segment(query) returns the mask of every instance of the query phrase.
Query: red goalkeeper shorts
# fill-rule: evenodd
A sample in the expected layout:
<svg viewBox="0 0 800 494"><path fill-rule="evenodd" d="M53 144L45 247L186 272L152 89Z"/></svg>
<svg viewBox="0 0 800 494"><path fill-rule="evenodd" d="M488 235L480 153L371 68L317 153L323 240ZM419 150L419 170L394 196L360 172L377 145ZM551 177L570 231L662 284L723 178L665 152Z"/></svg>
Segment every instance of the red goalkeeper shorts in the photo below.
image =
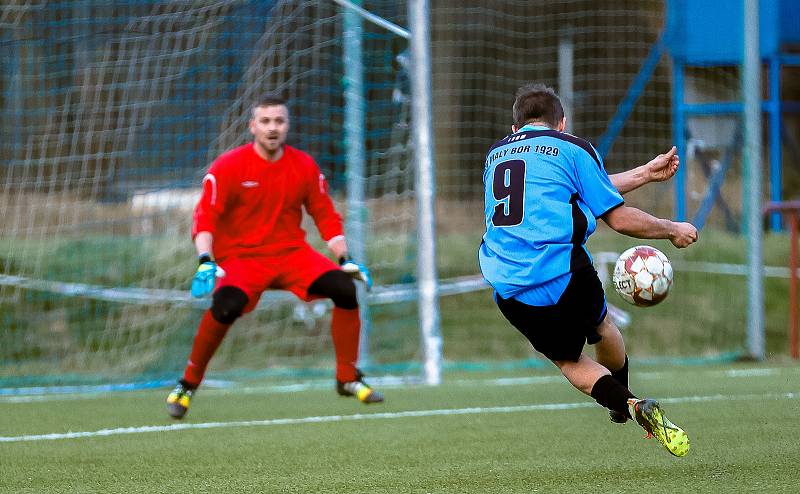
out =
<svg viewBox="0 0 800 494"><path fill-rule="evenodd" d="M249 301L243 311L245 313L252 311L256 306L263 291L270 289L277 289L290 291L305 302L320 297L308 295L308 289L313 282L326 272L339 269L338 265L307 245L283 252L277 255L240 258L232 257L227 258L219 264L225 272L225 276L217 280L216 290L224 286L233 286L242 290L247 294Z"/></svg>

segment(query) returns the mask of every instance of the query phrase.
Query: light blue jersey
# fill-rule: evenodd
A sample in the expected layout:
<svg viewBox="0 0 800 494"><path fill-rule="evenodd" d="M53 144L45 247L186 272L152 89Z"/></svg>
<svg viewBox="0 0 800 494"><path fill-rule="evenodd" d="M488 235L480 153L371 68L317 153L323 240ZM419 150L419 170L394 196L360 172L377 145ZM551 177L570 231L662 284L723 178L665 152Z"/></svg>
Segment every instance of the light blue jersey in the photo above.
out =
<svg viewBox="0 0 800 494"><path fill-rule="evenodd" d="M487 155L483 177L485 192L485 218L486 230L479 251L479 262L484 277L503 299L513 298L528 305L541 306L554 305L562 295L574 271L590 266L592 261L584 244L596 228L596 218L623 204L622 197L612 184L595 149L586 140L544 127L525 126L517 132L496 143Z"/></svg>

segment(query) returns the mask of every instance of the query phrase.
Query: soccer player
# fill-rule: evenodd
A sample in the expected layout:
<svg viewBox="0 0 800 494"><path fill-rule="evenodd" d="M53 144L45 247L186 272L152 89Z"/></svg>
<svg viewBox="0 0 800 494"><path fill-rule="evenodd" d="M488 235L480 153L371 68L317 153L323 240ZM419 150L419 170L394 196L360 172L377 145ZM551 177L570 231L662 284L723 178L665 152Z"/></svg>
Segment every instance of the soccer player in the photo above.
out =
<svg viewBox="0 0 800 494"><path fill-rule="evenodd" d="M343 396L352 396L364 403L383 402L383 395L364 383L362 374L355 366L358 356L360 320L354 279L371 284L368 269L349 258L340 215L335 210L323 175L311 156L285 143L289 127L289 112L285 101L274 95L266 95L253 105L249 127L253 141L224 153L214 161L203 180L203 192L194 212L193 237L200 264L192 282L191 293L198 298L213 293L212 304L201 319L183 377L167 398L168 413L178 420L186 414L192 397L203 379L208 363L234 321L255 308L262 292L268 289L287 290L306 301L318 298L329 298L334 302L331 329L336 359L336 391ZM333 256L339 260L339 266L309 246L301 226L302 207L310 214Z"/></svg>
<svg viewBox="0 0 800 494"><path fill-rule="evenodd" d="M531 84L519 88L513 107L513 133L494 144L487 154L484 172L486 230L479 251L481 272L494 289L496 303L506 319L530 341L534 348L553 362L573 386L610 410L611 421L623 423L634 418L650 436L655 436L672 455L683 456L688 452L689 441L685 432L667 419L657 400L636 398L628 388L628 361L621 333L608 316L604 292L585 245L599 217L617 232L637 238L668 239L678 248L684 248L697 240L697 229L690 224L656 218L638 209L626 206L621 195L650 182L666 180L676 172L680 161L673 148L644 165L616 175L606 175L601 157L588 141L564 132L566 121L560 99L552 89L540 84ZM596 347L594 360L582 352L586 343Z"/></svg>

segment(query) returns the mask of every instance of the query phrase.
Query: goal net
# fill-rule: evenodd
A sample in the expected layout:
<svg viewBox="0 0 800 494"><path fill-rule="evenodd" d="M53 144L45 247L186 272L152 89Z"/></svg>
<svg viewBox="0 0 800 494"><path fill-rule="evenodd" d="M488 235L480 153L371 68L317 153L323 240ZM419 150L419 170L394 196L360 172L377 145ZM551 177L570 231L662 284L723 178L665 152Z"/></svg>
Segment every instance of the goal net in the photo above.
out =
<svg viewBox="0 0 800 494"><path fill-rule="evenodd" d="M1 80L3 137L0 147L0 197L2 252L0 256L0 378L4 383L83 382L175 377L185 363L197 323L209 301L190 299L187 289L195 267L190 235L191 217L204 171L217 154L248 141L247 125L250 105L262 92L273 91L288 98L293 121L288 143L312 153L328 178L339 210L346 211L347 164L343 128L343 9L331 1L136 1L124 2L21 2L0 6L0 63L5 69ZM416 373L420 356L413 287L415 273L413 172L410 166L406 41L371 24L363 24L362 35L365 94L370 98L365 123L367 226L369 237L366 259L380 285L371 296L370 362L398 373ZM255 312L239 320L212 361L210 375L237 375L258 370L332 373L333 351L329 333L329 303L304 304L284 292L268 292ZM404 8L387 1L372 6L385 18L404 16ZM309 240L325 252L313 223L308 223Z"/></svg>
<svg viewBox="0 0 800 494"><path fill-rule="evenodd" d="M14 0L0 6L0 244L0 385L64 382L104 382L176 377L184 365L199 318L208 303L187 296L195 259L190 237L191 215L206 168L221 152L248 141L248 107L261 92L276 91L289 99L293 123L288 142L313 154L328 179L340 213L348 212L347 187L353 183L348 152L344 8L332 0L178 0L74 1ZM644 163L673 144L673 80L671 59L664 41L667 5L661 0L608 2L443 0L431 3L432 91L436 171L437 255L445 368L481 368L492 361L538 365L537 356L498 313L477 269L476 252L483 230L482 167L485 150L509 132L514 91L523 83L536 80L555 87L565 101L569 131L596 144L611 174ZM422 358L416 295L416 212L411 138L408 40L364 19L361 27L364 111L363 256L378 286L366 297L369 320L366 372L415 375ZM688 147L681 160L687 175L687 220L704 211L703 247L678 251L666 243L652 242L674 262L676 286L667 301L654 309L618 308L632 357L716 358L739 353L745 344L744 240L739 231L741 207L736 140L737 116L687 120ZM212 361L208 376L231 377L270 373L330 376L333 363L328 302L305 304L282 292L268 292L255 312L237 321ZM738 70L730 67L687 68L686 102L724 101L739 94ZM662 217L674 216L673 184L663 182L625 196L628 203ZM588 244L595 256L601 274L614 254L638 243L601 229ZM407 28L405 1L369 0L358 4L389 22ZM767 264L783 264L785 238L777 238L767 253ZM784 301L768 311L768 328L785 328ZM767 289L781 294L787 280L777 270ZM313 224L308 223L308 239L324 251ZM608 302L620 306L622 301L609 289Z"/></svg>

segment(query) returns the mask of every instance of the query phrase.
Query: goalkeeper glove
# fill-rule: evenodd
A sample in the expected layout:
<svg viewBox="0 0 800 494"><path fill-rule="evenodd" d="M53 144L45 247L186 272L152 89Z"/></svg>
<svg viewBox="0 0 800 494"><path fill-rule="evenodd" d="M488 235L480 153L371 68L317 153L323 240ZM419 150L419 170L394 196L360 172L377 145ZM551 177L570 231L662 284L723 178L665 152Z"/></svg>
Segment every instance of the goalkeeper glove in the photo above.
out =
<svg viewBox="0 0 800 494"><path fill-rule="evenodd" d="M363 281L368 291L372 286L372 279L368 269L363 265L357 263L348 256L344 256L339 259L339 263L342 271L351 276L353 279Z"/></svg>
<svg viewBox="0 0 800 494"><path fill-rule="evenodd" d="M199 265L192 281L191 288L191 295L196 298L201 298L211 293L214 288L216 277L223 277L225 273L210 257L207 253L199 255Z"/></svg>

